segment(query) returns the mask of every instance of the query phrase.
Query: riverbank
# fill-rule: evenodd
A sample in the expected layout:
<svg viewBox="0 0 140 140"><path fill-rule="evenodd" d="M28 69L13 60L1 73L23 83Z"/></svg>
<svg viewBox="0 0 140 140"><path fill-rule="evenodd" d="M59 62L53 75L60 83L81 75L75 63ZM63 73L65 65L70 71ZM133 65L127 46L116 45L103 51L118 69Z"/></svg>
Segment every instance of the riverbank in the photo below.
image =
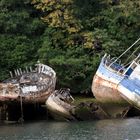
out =
<svg viewBox="0 0 140 140"><path fill-rule="evenodd" d="M73 104L75 105L74 112L73 112L78 119L83 121L86 120L95 120L106 119L108 118L107 114L103 111L96 99L92 97L82 96L74 96L74 100L75 99Z"/></svg>
<svg viewBox="0 0 140 140"><path fill-rule="evenodd" d="M74 98L75 100L73 104L76 106L75 111L76 116L82 120L95 120L108 119L113 119L111 118L110 117L109 115L108 117L108 113L107 115L105 111L104 113L104 110L100 107L100 103L93 97L81 96L74 96ZM140 116L140 110L137 109L133 107L124 115L126 116L121 117L123 116L119 116L115 119L121 118L121 119L123 118L138 117Z"/></svg>
<svg viewBox="0 0 140 140"><path fill-rule="evenodd" d="M9 123L19 123L21 119L25 120L24 121L24 122L29 121L33 121L46 120L50 121L51 120L62 120L62 119L59 115L54 118L52 114L47 110L46 106L45 106L41 104L33 104L23 105L23 112L21 112L21 108L20 104L18 104L12 103L14 104L1 105L0 112L1 121L0 122ZM76 119L74 120L80 121L99 120L108 119L112 119L108 117L108 116L100 106L98 102L94 97L82 96L73 96L74 100L72 104L74 107L71 111L73 115ZM130 109L125 118L134 117L140 116L140 111L134 108L133 108L131 109ZM23 118L21 118L22 116ZM71 121L70 119L69 121Z"/></svg>

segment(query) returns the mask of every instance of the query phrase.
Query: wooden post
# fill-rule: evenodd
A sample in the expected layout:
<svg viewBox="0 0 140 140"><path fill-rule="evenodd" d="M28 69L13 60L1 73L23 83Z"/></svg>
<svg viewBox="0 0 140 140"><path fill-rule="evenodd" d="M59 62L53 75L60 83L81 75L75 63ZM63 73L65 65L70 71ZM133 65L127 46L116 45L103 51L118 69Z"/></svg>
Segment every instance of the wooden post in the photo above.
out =
<svg viewBox="0 0 140 140"><path fill-rule="evenodd" d="M18 69L17 70L17 75L20 76L20 73Z"/></svg>
<svg viewBox="0 0 140 140"><path fill-rule="evenodd" d="M28 67L26 67L26 71L28 74L29 70L28 72Z"/></svg>
<svg viewBox="0 0 140 140"><path fill-rule="evenodd" d="M17 72L18 71L14 70L15 76L17 76Z"/></svg>
<svg viewBox="0 0 140 140"><path fill-rule="evenodd" d="M30 65L30 72L32 72L32 67Z"/></svg>
<svg viewBox="0 0 140 140"><path fill-rule="evenodd" d="M11 71L10 70L10 75L12 79L13 77L13 75Z"/></svg>
<svg viewBox="0 0 140 140"><path fill-rule="evenodd" d="M19 67L20 75L22 75L22 69L20 68Z"/></svg>

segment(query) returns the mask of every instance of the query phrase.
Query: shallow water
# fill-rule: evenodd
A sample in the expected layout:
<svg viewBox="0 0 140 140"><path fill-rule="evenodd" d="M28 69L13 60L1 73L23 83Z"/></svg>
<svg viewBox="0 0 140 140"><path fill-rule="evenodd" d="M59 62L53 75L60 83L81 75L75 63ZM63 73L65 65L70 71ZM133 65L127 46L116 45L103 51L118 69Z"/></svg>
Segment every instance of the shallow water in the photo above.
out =
<svg viewBox="0 0 140 140"><path fill-rule="evenodd" d="M91 140L140 140L140 119L125 119L123 120L119 119L121 120L104 120L96 121L66 122L52 122L42 121L26 123L22 124L0 125L0 140Z"/></svg>

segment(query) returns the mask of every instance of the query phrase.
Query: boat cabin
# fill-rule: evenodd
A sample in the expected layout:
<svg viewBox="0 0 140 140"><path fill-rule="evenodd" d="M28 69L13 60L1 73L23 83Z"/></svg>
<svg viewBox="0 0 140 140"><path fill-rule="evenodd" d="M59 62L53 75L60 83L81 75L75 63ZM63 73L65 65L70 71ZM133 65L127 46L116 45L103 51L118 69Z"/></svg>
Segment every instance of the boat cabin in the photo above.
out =
<svg viewBox="0 0 140 140"><path fill-rule="evenodd" d="M136 85L140 86L140 53L137 58L133 60L129 67L128 67L124 73L125 76L130 77L128 78L134 81Z"/></svg>

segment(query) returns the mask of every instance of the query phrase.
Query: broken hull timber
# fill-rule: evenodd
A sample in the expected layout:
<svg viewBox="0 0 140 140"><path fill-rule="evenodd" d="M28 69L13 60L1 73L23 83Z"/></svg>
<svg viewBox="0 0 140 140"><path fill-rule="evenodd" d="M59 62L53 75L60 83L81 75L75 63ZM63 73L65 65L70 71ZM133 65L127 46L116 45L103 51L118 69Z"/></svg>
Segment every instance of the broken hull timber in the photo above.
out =
<svg viewBox="0 0 140 140"><path fill-rule="evenodd" d="M46 99L49 97L52 92L53 91L45 91L47 92L42 92L41 95L37 95L35 94L26 96L14 95L15 94L11 95L13 94L9 95L1 95L0 98L0 102L6 102L4 103L8 102L6 103L11 102L20 102L22 97L22 102L25 103L45 103Z"/></svg>
<svg viewBox="0 0 140 140"><path fill-rule="evenodd" d="M119 117L123 117L128 110L131 105L122 97L122 93L119 91L118 90L118 86L120 82L123 78L124 77L120 75L111 70L108 69L104 64L104 58L103 58L97 71L93 79L92 86L92 90L93 94L97 100L100 104L103 109L108 115L110 117L115 118Z"/></svg>
<svg viewBox="0 0 140 140"><path fill-rule="evenodd" d="M46 101L46 106L47 108L55 119L62 120L74 120L74 118L71 113L71 110L75 107L66 102L61 100L58 96L55 96L55 94L51 94Z"/></svg>
<svg viewBox="0 0 140 140"><path fill-rule="evenodd" d="M49 96L55 89L56 79L56 74L54 70L48 66L43 64L39 63L35 69L30 71L28 70L25 72L19 72L19 69L18 71L13 78L13 75L12 78L8 79L1 83L0 84L0 102L8 103L11 102L20 102L22 101L24 103L45 103L46 100Z"/></svg>

